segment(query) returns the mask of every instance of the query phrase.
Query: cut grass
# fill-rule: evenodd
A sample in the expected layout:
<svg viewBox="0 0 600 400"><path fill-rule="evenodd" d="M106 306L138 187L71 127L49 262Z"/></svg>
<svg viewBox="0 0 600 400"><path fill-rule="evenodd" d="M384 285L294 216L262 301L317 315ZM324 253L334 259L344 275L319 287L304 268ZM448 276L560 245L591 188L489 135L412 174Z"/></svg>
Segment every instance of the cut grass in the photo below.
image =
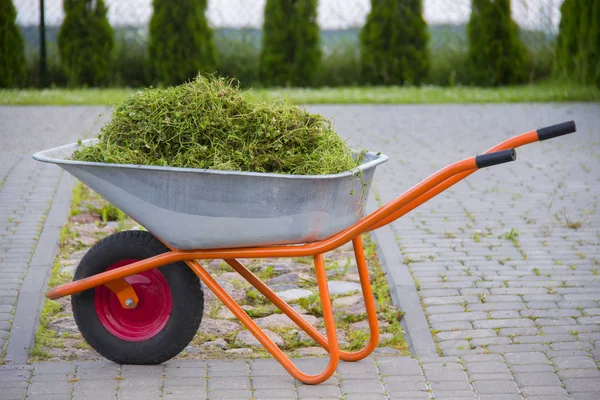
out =
<svg viewBox="0 0 600 400"><path fill-rule="evenodd" d="M528 85L493 88L463 87L439 87L435 86L415 87L351 87L303 89L299 88L273 89L254 89L244 92L246 97L254 100L258 99L269 101L286 99L293 104L444 104L538 102L571 102L575 101L590 102L600 101L600 89L590 86L552 82ZM122 102L139 89L125 88L90 89L28 89L18 90L8 89L0 90L0 105L114 105Z"/></svg>
<svg viewBox="0 0 600 400"><path fill-rule="evenodd" d="M73 160L105 163L130 164L305 175L335 174L354 169L361 161L361 156L353 159L351 149L336 134L329 120L317 114L312 114L299 107L280 102L251 101L244 97L234 81L210 76L200 76L185 84L164 89L149 89L137 92L113 110L111 121L102 128L99 141L95 144L78 148L73 154Z"/></svg>

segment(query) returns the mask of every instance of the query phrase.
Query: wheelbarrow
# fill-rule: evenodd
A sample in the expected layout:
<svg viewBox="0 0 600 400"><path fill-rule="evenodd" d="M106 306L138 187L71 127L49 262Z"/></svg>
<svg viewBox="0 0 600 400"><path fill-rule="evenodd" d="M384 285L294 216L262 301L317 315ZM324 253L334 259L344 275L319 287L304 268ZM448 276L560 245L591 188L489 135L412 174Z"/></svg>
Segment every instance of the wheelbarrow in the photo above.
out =
<svg viewBox="0 0 600 400"><path fill-rule="evenodd" d="M216 295L295 379L308 384L317 384L326 380L334 373L339 361L356 361L367 357L377 346L379 336L377 316L360 235L389 224L479 169L516 160L515 147L575 132L575 121L570 121L518 135L499 144L483 154L456 162L435 173L395 199L363 218L363 212L376 166L388 160L384 154L367 153L355 170L333 175L306 176L96 163L70 160L72 153L78 146L92 144L94 139L35 153L33 159L59 165L130 216L148 230L119 232L101 240L86 253L76 270L73 282L56 287L47 293L48 298L57 299L71 294L74 319L83 337L102 356L121 364L157 364L173 358L188 345L198 330L203 315L203 292L198 278ZM199 261L222 259L276 306L330 354L328 366L318 375L308 375L299 370L293 363L207 271ZM323 257L322 255L352 241L370 330L370 340L361 351L347 352L339 349ZM313 257L326 331L324 336L237 259Z"/></svg>

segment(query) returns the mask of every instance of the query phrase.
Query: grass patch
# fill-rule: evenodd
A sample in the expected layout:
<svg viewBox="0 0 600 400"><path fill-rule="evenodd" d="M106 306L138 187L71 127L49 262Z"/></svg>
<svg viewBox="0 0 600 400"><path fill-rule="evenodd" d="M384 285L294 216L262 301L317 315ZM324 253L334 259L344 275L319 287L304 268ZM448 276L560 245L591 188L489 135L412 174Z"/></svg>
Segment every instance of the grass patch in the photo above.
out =
<svg viewBox="0 0 600 400"><path fill-rule="evenodd" d="M571 102L576 101L595 102L600 100L600 89L590 86L562 83L549 82L526 85L496 88L427 86L421 87L349 87L304 89L300 88L278 89L253 89L243 93L244 97L255 100L271 101L284 99L293 104L447 104L537 102ZM140 89L122 88L92 89L56 89L25 89L21 90L9 89L0 89L0 105L106 105L113 106L125 100Z"/></svg>

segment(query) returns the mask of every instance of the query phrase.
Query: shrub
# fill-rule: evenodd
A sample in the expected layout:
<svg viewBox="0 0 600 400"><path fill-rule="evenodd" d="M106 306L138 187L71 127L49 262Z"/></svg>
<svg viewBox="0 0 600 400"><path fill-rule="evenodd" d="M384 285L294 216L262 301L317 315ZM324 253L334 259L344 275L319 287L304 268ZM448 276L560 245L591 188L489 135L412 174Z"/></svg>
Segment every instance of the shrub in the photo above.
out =
<svg viewBox="0 0 600 400"><path fill-rule="evenodd" d="M80 85L101 86L107 84L110 78L110 73L114 43L114 32L107 19L107 9L103 0L65 0L63 4L65 12L65 18L58 33L58 44L61 63L66 73L69 84L75 86Z"/></svg>
<svg viewBox="0 0 600 400"><path fill-rule="evenodd" d="M600 2L593 0L565 0L561 7L561 18L556 48L556 75L560 77L574 80L583 83L594 83L600 74Z"/></svg>
<svg viewBox="0 0 600 400"><path fill-rule="evenodd" d="M267 0L264 11L264 18L262 44L260 59L260 79L266 86L306 86L315 85L321 60L319 29L317 22L317 0Z"/></svg>
<svg viewBox="0 0 600 400"><path fill-rule="evenodd" d="M23 38L15 22L17 13L12 0L0 0L0 87L7 87L20 86L23 84L25 76L25 65L24 42Z"/></svg>
<svg viewBox="0 0 600 400"><path fill-rule="evenodd" d="M361 47L361 62L364 79L367 83L376 84L420 84L426 76L428 71L430 62L427 47L429 36L427 25L422 15L422 0L372 0L370 13L360 35Z"/></svg>
<svg viewBox="0 0 600 400"><path fill-rule="evenodd" d="M469 21L467 30L469 43L469 50L467 64L467 68L473 82L478 85L493 86L521 83L527 80L527 51L519 36L518 27L511 17L510 0L473 0L471 16Z"/></svg>
<svg viewBox="0 0 600 400"><path fill-rule="evenodd" d="M217 64L217 55L213 41L213 31L209 26L205 14L207 6L207 0L153 0L153 13L150 23L149 61L151 78L155 82L166 85L175 85L194 78L199 72L214 72Z"/></svg>

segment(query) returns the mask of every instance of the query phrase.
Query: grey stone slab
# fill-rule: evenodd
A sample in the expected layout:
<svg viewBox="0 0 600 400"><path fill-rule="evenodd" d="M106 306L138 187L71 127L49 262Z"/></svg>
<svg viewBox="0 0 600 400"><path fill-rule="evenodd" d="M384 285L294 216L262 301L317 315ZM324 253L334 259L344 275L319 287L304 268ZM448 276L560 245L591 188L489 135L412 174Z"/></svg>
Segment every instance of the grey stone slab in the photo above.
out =
<svg viewBox="0 0 600 400"><path fill-rule="evenodd" d="M555 386L560 385L560 380L556 374L552 372L526 373L522 373L514 373L515 380L519 385L520 387L531 386Z"/></svg>
<svg viewBox="0 0 600 400"><path fill-rule="evenodd" d="M321 397L330 397L337 398L341 396L342 394L339 387L335 385L325 385L322 384L314 386L304 385L298 386L297 391L299 399L300 398L312 397L316 398Z"/></svg>
<svg viewBox="0 0 600 400"><path fill-rule="evenodd" d="M521 389L523 394L528 397L537 396L568 396L568 394L564 388L560 386L534 386L530 387L524 387Z"/></svg>
<svg viewBox="0 0 600 400"><path fill-rule="evenodd" d="M597 366L591 357L585 356L578 356L574 357L556 357L552 358L552 362L559 370L572 369L597 369Z"/></svg>
<svg viewBox="0 0 600 400"><path fill-rule="evenodd" d="M507 366L504 362L488 362L484 363L467 363L466 366L468 373L508 373L510 372Z"/></svg>
<svg viewBox="0 0 600 400"><path fill-rule="evenodd" d="M482 320L478 320L473 322L473 326L477 329L492 329L496 328L519 327L529 327L534 326L534 321L530 319L486 319Z"/></svg>
<svg viewBox="0 0 600 400"><path fill-rule="evenodd" d="M2 395L4 400L21 400L25 398L26 394L26 389L22 388L5 388L7 389L2 389Z"/></svg>
<svg viewBox="0 0 600 400"><path fill-rule="evenodd" d="M595 378L600 379L600 371L596 369L569 369L567 370L558 370L557 374L561 379L584 378Z"/></svg>
<svg viewBox="0 0 600 400"><path fill-rule="evenodd" d="M285 389L293 388L295 385L295 380L288 374L287 376L267 377L252 377L252 387L255 389L280 389L278 388Z"/></svg>
<svg viewBox="0 0 600 400"><path fill-rule="evenodd" d="M473 382L473 386L475 390L479 395L490 394L516 394L520 391L516 383L512 381L500 380L491 380L489 381L479 381Z"/></svg>
<svg viewBox="0 0 600 400"><path fill-rule="evenodd" d="M209 377L208 382L208 387L209 391L225 389L230 390L250 390L251 386L249 377L237 376L233 379L228 376L226 377Z"/></svg>
<svg viewBox="0 0 600 400"><path fill-rule="evenodd" d="M494 345L487 348L488 351L498 353L504 354L510 352L520 352L543 351L548 351L549 349L548 345L544 344L513 344L511 345Z"/></svg>
<svg viewBox="0 0 600 400"><path fill-rule="evenodd" d="M381 374L388 375L396 375L423 376L421 369L417 361L409 357L401 357L397 358L396 357L392 358L378 358L378 366Z"/></svg>
<svg viewBox="0 0 600 400"><path fill-rule="evenodd" d="M472 381L480 381L501 380L508 380L513 381L514 379L513 375L510 373L470 373L468 378Z"/></svg>
<svg viewBox="0 0 600 400"><path fill-rule="evenodd" d="M400 379L398 376L392 376L390 377L384 377L383 380L385 384L385 387L388 392L392 392L411 391L416 392L427 391L428 389L427 385L423 379L416 381L408 381Z"/></svg>
<svg viewBox="0 0 600 400"><path fill-rule="evenodd" d="M344 400L387 400L386 396L382 394L366 393L354 393L356 394L348 393L344 398Z"/></svg>
<svg viewBox="0 0 600 400"><path fill-rule="evenodd" d="M253 391L253 396L256 400L265 399L296 399L296 394L295 390L291 389L286 389L280 388L276 389L267 388L263 389L257 389Z"/></svg>
<svg viewBox="0 0 600 400"><path fill-rule="evenodd" d="M72 392L73 388L73 384L69 382L53 382L50 384L47 382L39 382L37 383L31 383L28 387L28 396L50 394L68 394Z"/></svg>
<svg viewBox="0 0 600 400"><path fill-rule="evenodd" d="M511 365L534 364L539 363L545 363L549 362L548 358L546 357L544 353L538 352L521 352L519 353L506 353L503 355L508 364Z"/></svg>
<svg viewBox="0 0 600 400"><path fill-rule="evenodd" d="M464 380L459 380L455 381L441 381L443 382L430 381L429 384L431 388L434 392L462 391L472 391L472 386L468 381Z"/></svg>
<svg viewBox="0 0 600 400"><path fill-rule="evenodd" d="M570 393L585 392L589 392L600 393L600 381L596 378L572 378L568 379L564 379L563 383L566 389Z"/></svg>
<svg viewBox="0 0 600 400"><path fill-rule="evenodd" d="M251 396L251 392L248 390L217 390L208 392L208 400L228 400L249 399Z"/></svg>
<svg viewBox="0 0 600 400"><path fill-rule="evenodd" d="M382 384L379 380L373 379L352 379L350 380L346 380L341 382L340 386L342 393L384 393L384 388Z"/></svg>
<svg viewBox="0 0 600 400"><path fill-rule="evenodd" d="M428 381L435 381L439 382L446 381L465 381L468 379L466 373L462 370L450 368L438 368L426 371L425 375Z"/></svg>
<svg viewBox="0 0 600 400"><path fill-rule="evenodd" d="M550 372L554 372L555 368L549 363L545 363L541 364L533 364L513 365L509 368L514 373L535 373Z"/></svg>

